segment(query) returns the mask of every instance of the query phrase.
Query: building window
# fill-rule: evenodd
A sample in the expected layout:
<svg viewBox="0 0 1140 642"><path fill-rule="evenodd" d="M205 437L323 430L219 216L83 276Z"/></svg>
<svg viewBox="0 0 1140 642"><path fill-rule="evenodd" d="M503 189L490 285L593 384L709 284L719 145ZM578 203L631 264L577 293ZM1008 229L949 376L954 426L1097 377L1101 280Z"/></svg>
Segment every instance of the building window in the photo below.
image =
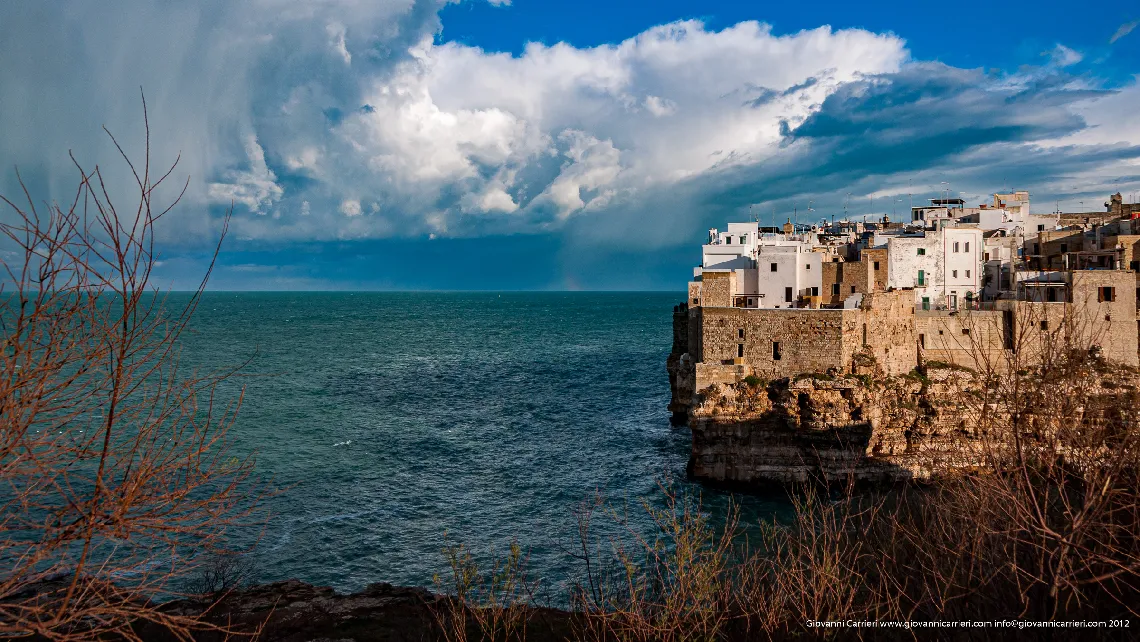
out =
<svg viewBox="0 0 1140 642"><path fill-rule="evenodd" d="M777 263L771 263L770 266L770 271L773 272L777 272Z"/></svg>
<svg viewBox="0 0 1140 642"><path fill-rule="evenodd" d="M990 259L990 255L988 252L984 254L984 260L988 262Z"/></svg>
<svg viewBox="0 0 1140 642"><path fill-rule="evenodd" d="M971 272L970 270L966 270L965 273L965 277L967 278L971 278Z"/></svg>
<svg viewBox="0 0 1140 642"><path fill-rule="evenodd" d="M917 286L925 286L925 274L924 270L918 270Z"/></svg>
<svg viewBox="0 0 1140 642"><path fill-rule="evenodd" d="M923 349L925 349L925 338L924 334L920 333L918 339L919 337L919 347Z"/></svg>
<svg viewBox="0 0 1140 642"><path fill-rule="evenodd" d="M967 337L970 333L970 329L968 328L962 328L961 333L963 335L967 335Z"/></svg>
<svg viewBox="0 0 1140 642"><path fill-rule="evenodd" d="M957 254L960 250L959 251L960 246L959 242L954 242L953 247L953 252Z"/></svg>
<svg viewBox="0 0 1140 642"><path fill-rule="evenodd" d="M811 296L816 297L820 296L819 295L819 288L817 287L812 287L811 290Z"/></svg>
<svg viewBox="0 0 1140 642"><path fill-rule="evenodd" d="M785 287L785 302L793 302L793 287Z"/></svg>
<svg viewBox="0 0 1140 642"><path fill-rule="evenodd" d="M754 301L753 298L748 298L747 303L748 306L751 307L754 305Z"/></svg>
<svg viewBox="0 0 1140 642"><path fill-rule="evenodd" d="M777 361L781 360L780 343L777 341L773 341L773 360Z"/></svg>
<svg viewBox="0 0 1140 642"><path fill-rule="evenodd" d="M832 285L832 294L837 297L840 293L840 284L837 283Z"/></svg>
<svg viewBox="0 0 1140 642"><path fill-rule="evenodd" d="M953 270L952 273L952 278L957 278L958 276L958 272L957 270Z"/></svg>
<svg viewBox="0 0 1140 642"><path fill-rule="evenodd" d="M1115 301L1115 293L1113 287L1098 287L1098 302L1111 302Z"/></svg>
<svg viewBox="0 0 1140 642"><path fill-rule="evenodd" d="M810 270L811 265L810 264L806 264L805 267L805 269Z"/></svg>
<svg viewBox="0 0 1140 642"><path fill-rule="evenodd" d="M737 356L742 359L744 355L744 344L738 344L738 352Z"/></svg>
<svg viewBox="0 0 1140 642"><path fill-rule="evenodd" d="M964 250L965 252L969 252L970 250L970 244L969 242L965 242L964 246Z"/></svg>
<svg viewBox="0 0 1140 642"><path fill-rule="evenodd" d="M922 297L922 309L928 311L930 308L930 301L929 297Z"/></svg>
<svg viewBox="0 0 1140 642"><path fill-rule="evenodd" d="M957 294L951 294L949 298L949 307L952 309L957 309Z"/></svg>
<svg viewBox="0 0 1140 642"><path fill-rule="evenodd" d="M920 256L924 256L926 252L925 253L925 248L918 248L917 251L917 255Z"/></svg>
<svg viewBox="0 0 1140 642"><path fill-rule="evenodd" d="M732 238L731 236L727 236L726 239L726 244L732 244Z"/></svg>
<svg viewBox="0 0 1140 642"><path fill-rule="evenodd" d="M1053 288L1046 288L1047 302L1056 302L1056 290Z"/></svg>
<svg viewBox="0 0 1140 642"><path fill-rule="evenodd" d="M856 293L856 286L853 285L849 287L852 294Z"/></svg>
<svg viewBox="0 0 1140 642"><path fill-rule="evenodd" d="M1044 331L1048 330L1048 321L1046 320L1041 320L1039 324L1040 330Z"/></svg>
<svg viewBox="0 0 1140 642"><path fill-rule="evenodd" d="M745 329L742 328L738 329L738 339L744 339L744 330Z"/></svg>
<svg viewBox="0 0 1140 642"><path fill-rule="evenodd" d="M747 242L747 238L746 236L743 236L739 237L739 243L742 244L746 244Z"/></svg>
<svg viewBox="0 0 1140 642"><path fill-rule="evenodd" d="M874 261L873 264L873 268L876 272L877 271L880 269L879 265L880 265L878 261Z"/></svg>
<svg viewBox="0 0 1140 642"><path fill-rule="evenodd" d="M1037 227L1037 231L1040 232L1041 232L1045 230L1045 225L1043 224L1038 224Z"/></svg>

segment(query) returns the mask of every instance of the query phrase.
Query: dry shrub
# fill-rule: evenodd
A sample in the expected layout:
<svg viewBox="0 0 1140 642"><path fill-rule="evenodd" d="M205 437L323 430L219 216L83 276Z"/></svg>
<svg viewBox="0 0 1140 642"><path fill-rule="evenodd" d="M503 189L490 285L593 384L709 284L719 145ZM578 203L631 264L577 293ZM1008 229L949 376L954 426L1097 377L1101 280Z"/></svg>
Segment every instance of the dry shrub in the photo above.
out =
<svg viewBox="0 0 1140 642"><path fill-rule="evenodd" d="M137 166L118 148L133 180L136 201L126 208L113 202L99 167L88 171L75 161L79 184L72 203L39 205L25 187L21 203L5 198L10 222L0 226L4 246L0 314L3 348L0 352L0 590L0 638L33 635L56 641L114 636L136 640L135 624L152 623L185 640L195 628L212 628L192 618L163 613L154 600L178 595L183 581L209 552L224 552L227 532L249 521L257 505L257 491L251 484L252 460L230 454L226 438L241 399L215 408L216 387L229 373L202 374L179 368L178 340L200 299L206 278L185 305L176 307L149 282L155 262L155 224L178 203L185 184L163 206L155 202L178 162L164 172L154 172L149 155L149 123L144 158Z"/></svg>
<svg viewBox="0 0 1140 642"><path fill-rule="evenodd" d="M739 509L733 504L728 507L724 525L715 529L697 496L678 492L667 483L662 483L664 506L659 509L643 499L641 507L653 522L653 531L649 536L631 527L627 516L609 507L596 494L592 501L584 502L578 512L578 546L575 555L583 564L586 574L571 590L571 604L584 615L578 635L581 639L606 640L659 640L716 639L722 635L731 616L733 579L737 549ZM599 511L626 529L626 537L609 539L607 551L592 534L592 522Z"/></svg>
<svg viewBox="0 0 1140 642"><path fill-rule="evenodd" d="M464 642L471 640L494 642L522 641L526 639L529 619L533 615L535 583L527 577L526 559L518 542L511 542L507 555L503 558L493 554L490 571L484 571L468 548L461 544L449 544L443 549L448 565L448 575L435 577L436 590L443 596L431 605L432 614L444 640L448 642Z"/></svg>

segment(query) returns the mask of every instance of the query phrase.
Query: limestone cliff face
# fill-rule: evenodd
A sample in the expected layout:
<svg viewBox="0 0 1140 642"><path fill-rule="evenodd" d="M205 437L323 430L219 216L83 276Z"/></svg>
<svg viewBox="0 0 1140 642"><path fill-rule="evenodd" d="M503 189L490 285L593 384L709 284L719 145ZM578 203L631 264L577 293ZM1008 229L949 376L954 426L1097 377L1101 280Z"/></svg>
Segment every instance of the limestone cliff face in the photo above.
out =
<svg viewBox="0 0 1140 642"><path fill-rule="evenodd" d="M692 361L688 353L688 335L689 327L687 306L683 304L674 308L673 315L673 339L671 352L667 359L666 367L670 381L671 399L668 408L676 423L683 423L692 404L695 385L695 375Z"/></svg>
<svg viewBox="0 0 1140 642"><path fill-rule="evenodd" d="M965 408L955 401L963 392L965 383L960 372L950 370L931 373L930 378L908 377L886 379L814 377L780 380L763 385L714 385L697 395L688 417L693 439L689 470L694 477L717 482L743 484L800 482L821 477L831 481L855 480L876 482L929 478L982 464L982 443L967 426Z"/></svg>

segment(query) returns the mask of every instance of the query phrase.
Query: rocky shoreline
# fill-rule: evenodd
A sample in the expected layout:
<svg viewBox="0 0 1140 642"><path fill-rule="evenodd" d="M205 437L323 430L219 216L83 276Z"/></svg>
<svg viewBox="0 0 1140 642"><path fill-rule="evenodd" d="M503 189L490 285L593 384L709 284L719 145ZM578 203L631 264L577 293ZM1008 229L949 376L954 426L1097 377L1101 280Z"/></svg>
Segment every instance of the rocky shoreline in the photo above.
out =
<svg viewBox="0 0 1140 642"><path fill-rule="evenodd" d="M372 584L358 592L342 594L329 587L314 586L297 580L286 580L235 590L213 602L182 600L165 604L162 610L171 614L202 617L203 621L245 633L262 631L258 639L290 642L416 642L446 639L439 625L438 614L451 612L453 598L436 595L423 588L394 586L387 583ZM551 640L573 640L573 616L568 612L549 608L527 607L525 614L528 635L534 639ZM161 641L176 639L156 627L139 630L143 639ZM201 641L223 640L225 636L212 632L201 632L194 637Z"/></svg>

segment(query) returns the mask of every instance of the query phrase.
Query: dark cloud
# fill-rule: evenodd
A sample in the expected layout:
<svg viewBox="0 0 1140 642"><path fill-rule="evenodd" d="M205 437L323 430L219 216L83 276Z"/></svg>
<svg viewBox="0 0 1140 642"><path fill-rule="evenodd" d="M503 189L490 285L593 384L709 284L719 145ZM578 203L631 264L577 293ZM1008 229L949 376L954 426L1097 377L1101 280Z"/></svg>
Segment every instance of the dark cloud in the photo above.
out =
<svg viewBox="0 0 1140 642"><path fill-rule="evenodd" d="M797 128L785 127L785 138L779 152L763 161L729 163L677 185L665 194L649 194L578 222L574 232L582 245L605 244L607 239L639 238L658 247L697 243L704 229L747 217L748 207L765 222L784 222L797 202L802 221L810 198L817 218L842 214L848 191L852 197L851 214L901 212L909 203L897 203L897 196L872 208L868 195L882 190L913 191L915 203L935 194L944 180L956 191L980 195L1006 187L1031 188L1037 198L1050 203L1057 194L1056 184L1140 157L1140 146L1130 144L1053 146L1042 144L1086 129L1086 122L1071 109L1076 104L1111 93L1080 88L1077 79L1060 72L1042 72L1027 78L994 76L935 63L915 63L896 73L872 77L843 85Z"/></svg>

